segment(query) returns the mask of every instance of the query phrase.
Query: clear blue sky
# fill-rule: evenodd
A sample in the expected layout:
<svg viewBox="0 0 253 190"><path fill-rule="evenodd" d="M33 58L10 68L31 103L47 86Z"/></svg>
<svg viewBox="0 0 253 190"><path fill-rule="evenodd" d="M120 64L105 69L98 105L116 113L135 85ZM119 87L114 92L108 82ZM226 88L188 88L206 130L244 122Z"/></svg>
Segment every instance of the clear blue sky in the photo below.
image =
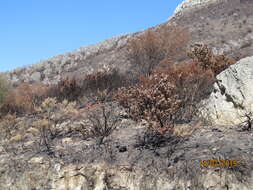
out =
<svg viewBox="0 0 253 190"><path fill-rule="evenodd" d="M79 48L79 47L95 43L116 35L125 34L139 31L164 22L171 16L175 8L183 0L0 0L0 72L10 70L18 67L32 64L44 59Z"/></svg>

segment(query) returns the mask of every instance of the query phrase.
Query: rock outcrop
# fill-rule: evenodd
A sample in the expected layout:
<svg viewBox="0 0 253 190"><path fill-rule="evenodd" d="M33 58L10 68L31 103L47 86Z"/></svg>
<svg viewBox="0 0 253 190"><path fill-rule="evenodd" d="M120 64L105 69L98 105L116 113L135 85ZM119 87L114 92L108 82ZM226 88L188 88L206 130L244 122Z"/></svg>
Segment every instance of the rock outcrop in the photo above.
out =
<svg viewBox="0 0 253 190"><path fill-rule="evenodd" d="M206 110L207 108L206 114L212 122L213 124L224 125L236 125L243 122L248 118L245 118L245 114L253 113L253 91L252 87L253 81L253 57L249 57L242 59L235 64L231 66L217 76L218 82L214 86L214 92L212 93L207 101Z"/></svg>
<svg viewBox="0 0 253 190"><path fill-rule="evenodd" d="M206 6L212 3L216 3L217 1L221 1L219 0L185 0L179 5L178 5L174 12L174 15L176 15L182 14L186 11L192 11L192 9L197 8L203 8L201 7Z"/></svg>

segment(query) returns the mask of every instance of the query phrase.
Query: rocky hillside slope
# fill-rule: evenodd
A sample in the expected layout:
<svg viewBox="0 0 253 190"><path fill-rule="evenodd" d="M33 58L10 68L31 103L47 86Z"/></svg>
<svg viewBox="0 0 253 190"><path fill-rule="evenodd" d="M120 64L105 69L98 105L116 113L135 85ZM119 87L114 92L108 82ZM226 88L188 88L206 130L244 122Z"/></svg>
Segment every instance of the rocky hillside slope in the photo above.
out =
<svg viewBox="0 0 253 190"><path fill-rule="evenodd" d="M218 125L208 126L200 122L193 122L186 124L176 125L173 134L169 133L162 137L156 138L145 132L147 122L136 123L125 115L123 110L113 104L110 110L117 115L121 115L116 129L105 139L103 144L98 144L94 138L83 139L77 131L85 122L84 118L87 113L76 104L63 102L56 105L61 108L47 114L42 110L34 115L20 117L10 116L0 123L2 131L0 137L0 189L9 190L49 190L53 189L58 190L166 190L171 189L183 190L187 189L206 190L237 189L248 190L253 189L253 147L253 132L241 126L230 125L222 126ZM251 57L242 60L217 76L223 81L225 86L229 79L234 76L231 71L238 71L237 82L244 81L246 86L251 84L250 79L252 75L251 70L240 75L247 65L253 64L253 59ZM224 109L228 108L236 113L233 107L233 102L226 102L226 95L218 91L211 98L210 107L214 107L219 111L217 116L221 116L221 120L217 119L217 123L227 116L223 116ZM45 129L48 124L45 120L46 118L55 123L55 127L60 129L56 138L51 139L44 135L40 129ZM226 86L225 93L237 91L236 87L238 83L234 82L234 86ZM247 90L242 87L240 92L248 99L252 100L248 96ZM56 103L48 102L47 106L53 107ZM225 164L218 166L218 159ZM205 165L208 160L214 164ZM51 128L54 134L56 128ZM218 101L212 100L217 96ZM46 113L51 109L45 108Z"/></svg>
<svg viewBox="0 0 253 190"><path fill-rule="evenodd" d="M105 70L109 68L119 68L123 72L128 68L127 61L124 56L125 49L125 45L127 41L131 35L124 35L122 36L114 37L97 44L89 46L79 48L79 49L65 54L59 55L47 60L42 61L38 64L36 64L26 67L18 68L8 73L6 73L8 78L12 81L13 84L18 84L21 82L30 82L34 81L37 82L41 81L46 84L55 83L59 81L61 77L72 75L89 74L100 71Z"/></svg>
<svg viewBox="0 0 253 190"><path fill-rule="evenodd" d="M167 22L174 23L188 27L191 31L192 37L191 43L198 42L206 43L207 44L215 49L217 54L225 53L224 54L233 56L237 60L252 55L253 45L252 47L253 38L253 34L252 30L253 26L253 18L252 14L253 6L253 1L249 0L198 0L190 0L185 2L176 9L174 16Z"/></svg>
<svg viewBox="0 0 253 190"><path fill-rule="evenodd" d="M203 0L186 0L176 9L175 13L168 22L163 24L177 24L189 28L191 35L190 45L196 42L202 42L207 44L214 49L217 54L224 53L232 56L237 60L247 56L250 56L253 49L252 43L253 39L253 34L252 30L253 24L253 18L252 14L253 5L253 1L249 0L217 0L213 1ZM22 68L18 68L6 74L15 85L21 82L37 81L41 81L44 83L55 83L59 81L61 76L83 74L89 74L103 69L114 68L119 68L122 72L126 72L129 68L129 64L126 55L126 41L137 34L130 34L112 38L91 46L82 47L77 50L61 55L56 56L52 58L31 66Z"/></svg>
<svg viewBox="0 0 253 190"><path fill-rule="evenodd" d="M174 130L159 136L153 134L148 130L148 123L143 120L138 123L132 120L122 107L116 102L109 102L103 103L103 110L100 115L96 112L101 104L78 105L78 103L65 101L59 102L52 98L46 99L32 114L18 115L7 115L0 120L0 190L168 190L249 190L253 189L253 133L248 122L252 123L252 100L253 94L251 89L253 72L252 33L253 17L251 13L253 9L253 2L249 0L186 0L178 7L173 16L166 24L177 24L188 27L193 35L188 45L197 42L203 42L214 48L218 54L223 52L236 58L238 62L217 75L217 81L213 92L206 102L203 112L212 121L214 125L198 121L175 125ZM6 74L15 85L21 82L40 81L47 83L56 83L61 76L87 74L110 68L117 68L123 73L128 71L130 66L126 56L126 44L136 33L113 38L92 46L84 47L72 52L57 56L32 66L13 70ZM101 125L106 121L106 127L113 125L106 136L101 139ZM237 115L241 110L243 115ZM236 125L242 122L246 125Z"/></svg>

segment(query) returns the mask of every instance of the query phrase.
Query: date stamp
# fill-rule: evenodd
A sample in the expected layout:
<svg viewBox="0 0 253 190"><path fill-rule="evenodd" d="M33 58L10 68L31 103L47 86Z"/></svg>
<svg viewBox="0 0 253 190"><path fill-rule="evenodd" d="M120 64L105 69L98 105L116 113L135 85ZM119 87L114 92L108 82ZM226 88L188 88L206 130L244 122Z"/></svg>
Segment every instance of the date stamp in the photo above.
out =
<svg viewBox="0 0 253 190"><path fill-rule="evenodd" d="M209 167L207 166L212 167L234 167L238 166L238 161L236 160L201 160L200 163L200 167Z"/></svg>

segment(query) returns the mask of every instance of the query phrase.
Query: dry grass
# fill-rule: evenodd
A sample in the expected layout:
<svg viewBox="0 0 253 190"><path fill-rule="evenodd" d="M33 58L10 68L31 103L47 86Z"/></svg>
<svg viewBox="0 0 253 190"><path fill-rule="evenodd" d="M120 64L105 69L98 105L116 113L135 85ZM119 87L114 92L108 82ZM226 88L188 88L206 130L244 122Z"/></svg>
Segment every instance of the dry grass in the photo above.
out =
<svg viewBox="0 0 253 190"><path fill-rule="evenodd" d="M173 135L181 137L185 137L190 136L198 129L201 128L202 124L202 122L200 121L196 122L198 123L192 124L186 124L176 125L173 131Z"/></svg>
<svg viewBox="0 0 253 190"><path fill-rule="evenodd" d="M17 121L16 115L7 114L7 115L3 117L0 121L0 128L1 136L2 136L7 139L10 139L13 135L13 134L17 128L16 123L17 125L18 119Z"/></svg>

